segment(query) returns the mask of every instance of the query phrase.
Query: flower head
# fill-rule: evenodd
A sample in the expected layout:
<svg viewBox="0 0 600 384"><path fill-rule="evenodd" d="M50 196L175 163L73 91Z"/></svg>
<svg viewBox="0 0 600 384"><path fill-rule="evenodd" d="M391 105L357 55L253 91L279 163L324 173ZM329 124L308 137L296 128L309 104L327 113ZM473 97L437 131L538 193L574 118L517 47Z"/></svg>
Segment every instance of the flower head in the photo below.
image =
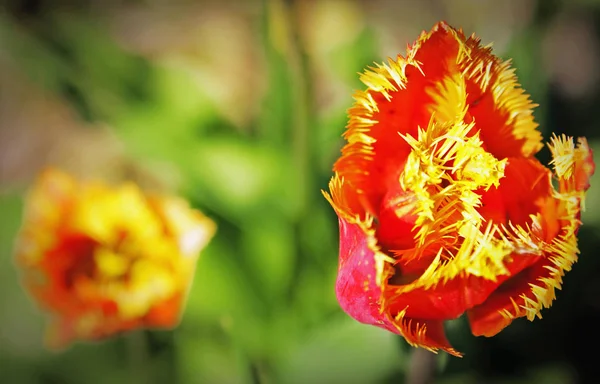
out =
<svg viewBox="0 0 600 384"><path fill-rule="evenodd" d="M553 137L549 146L553 156L553 171L543 166L534 156L544 145L531 111L535 106L521 88L509 63L498 58L474 36L467 38L461 32L440 21L407 49L407 55L369 69L360 77L368 89L354 93L355 102L350 111L342 155L333 167L335 173L325 194L339 218L340 236L339 270L336 285L337 298L342 308L360 322L376 325L402 335L410 344L434 351L440 349L459 356L446 339L443 322L467 314L473 335L494 336L518 317L541 317L540 310L551 305L566 273L577 259L577 232L580 225L580 210L595 165L585 138Z"/></svg>
<svg viewBox="0 0 600 384"><path fill-rule="evenodd" d="M17 266L21 269L24 285L35 300L51 316L48 331L48 346L62 347L77 339L96 340L121 332L139 328L170 328L177 325L194 272L199 253L214 234L215 224L199 212L191 209L185 201L173 197L145 196L133 183L112 188L99 183L77 181L59 170L47 170L40 177L27 198L22 227L16 245L15 257Z"/></svg>

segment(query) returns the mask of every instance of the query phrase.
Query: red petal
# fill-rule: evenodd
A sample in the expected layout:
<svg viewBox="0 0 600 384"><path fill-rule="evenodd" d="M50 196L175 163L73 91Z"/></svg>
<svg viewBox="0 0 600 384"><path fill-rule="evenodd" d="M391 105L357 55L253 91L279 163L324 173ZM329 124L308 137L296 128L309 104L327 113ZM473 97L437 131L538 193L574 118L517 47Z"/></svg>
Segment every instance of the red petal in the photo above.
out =
<svg viewBox="0 0 600 384"><path fill-rule="evenodd" d="M595 164L593 158L593 153L585 138L578 138L578 147L579 151L577 153L580 157L576 159L574 175L575 176L576 184L575 189L578 191L587 191L590 186L589 180L595 171Z"/></svg>
<svg viewBox="0 0 600 384"><path fill-rule="evenodd" d="M344 311L361 323L376 325L393 332L398 333L398 331L382 312L381 303L381 288L376 284L377 273L375 261L375 252L369 245L372 237L359 224L351 223L340 217L339 221L340 237L339 269L336 284L336 295L340 305Z"/></svg>
<svg viewBox="0 0 600 384"><path fill-rule="evenodd" d="M532 156L542 148L542 137L537 128L538 124L534 122L533 111L534 105L520 86L513 70L509 68L508 62L503 62L491 53L491 49L480 46L479 39L472 37L466 41L470 54L470 59L466 60L460 65L466 82L468 113L476 121L476 128L481 130L480 136L484 143L487 150L499 159L510 157Z"/></svg>
<svg viewBox="0 0 600 384"><path fill-rule="evenodd" d="M547 198L551 196L550 171L546 168L535 158L528 159L522 158L509 158L505 168L504 176L500 181L500 186L496 188L491 188L487 191L482 191L482 207L478 210L486 220L490 220L497 224L505 224L509 221L515 225L524 225L530 222L530 215L538 213Z"/></svg>
<svg viewBox="0 0 600 384"><path fill-rule="evenodd" d="M68 316L84 312L84 305L73 289L74 279L78 274L91 274L93 269L92 252L97 243L85 235L77 234L58 234L59 241L55 248L46 252L39 263L40 270L36 273L43 273L43 279L33 279L25 275L25 283L42 306L59 313L63 313Z"/></svg>
<svg viewBox="0 0 600 384"><path fill-rule="evenodd" d="M340 254L339 269L336 284L336 295L342 309L359 322L378 326L395 333L400 334L411 344L423 347L434 351L440 349L457 356L461 355L451 347L445 335L442 321L427 320L404 318L405 311L399 311L395 318L389 315L389 310L382 308L381 298L382 294L381 287L377 285L376 251L373 247L373 234L361 224L353 223L340 217L339 221L340 231Z"/></svg>
<svg viewBox="0 0 600 384"><path fill-rule="evenodd" d="M396 313L406 308L406 317L439 320L456 319L466 311L484 302L496 288L512 276L529 267L540 259L537 255L513 255L513 259L505 264L509 274L498 276L496 281L487 280L476 276L470 275L456 278L429 288L418 288L398 295L394 294L393 286L388 287L385 293L386 297L386 303L391 313Z"/></svg>
<svg viewBox="0 0 600 384"><path fill-rule="evenodd" d="M177 294L166 300L152 307L144 318L144 324L149 327L166 328L170 328L175 326L179 323L183 297L181 294Z"/></svg>
<svg viewBox="0 0 600 384"><path fill-rule="evenodd" d="M409 318L405 318L402 311L395 320L401 335L405 338L408 343L414 346L422 347L435 352L439 349L458 357L462 356L459 352L452 348L446 337L444 327L443 321L425 320Z"/></svg>
<svg viewBox="0 0 600 384"><path fill-rule="evenodd" d="M514 318L524 316L525 312L521 307L525 301L522 295L533 298L530 284L535 283L538 278L544 277L550 274L549 270L544 267L551 263L547 260L541 259L538 263L528 268L513 276L497 288L484 303L471 309L468 313L468 317L472 333L477 336L494 336L511 323ZM507 311L511 315L507 316Z"/></svg>
<svg viewBox="0 0 600 384"><path fill-rule="evenodd" d="M351 139L342 151L344 155L334 164L334 169L352 188L366 195L367 210L374 214L379 208L388 188L398 185L398 179L411 148L398 133L416 136L418 127L426 128L431 118L429 107L433 98L427 94L427 88L440 82L455 65L459 45L455 38L449 33L445 24L437 24L430 36L424 34L409 52L404 72L407 80L397 91L389 91L389 101L383 93L371 90L367 91L376 106L376 112L369 114L357 102L349 112L351 119L346 135L353 131L361 131L376 142L368 145L370 153L365 153L365 144ZM363 118L376 122L367 128L353 127L352 118Z"/></svg>
<svg viewBox="0 0 600 384"><path fill-rule="evenodd" d="M398 182L394 187L389 189L382 201L378 217L377 239L382 247L386 250L402 250L414 247L415 243L415 233L413 229L418 216L413 213L415 209L414 205L416 201L412 192L407 192L403 191Z"/></svg>

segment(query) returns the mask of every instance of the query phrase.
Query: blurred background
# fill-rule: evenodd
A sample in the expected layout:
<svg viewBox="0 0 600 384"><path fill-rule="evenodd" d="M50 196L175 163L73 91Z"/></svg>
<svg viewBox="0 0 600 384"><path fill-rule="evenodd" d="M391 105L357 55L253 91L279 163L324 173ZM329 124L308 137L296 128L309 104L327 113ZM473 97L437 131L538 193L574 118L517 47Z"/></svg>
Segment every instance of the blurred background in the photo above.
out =
<svg viewBox="0 0 600 384"><path fill-rule="evenodd" d="M591 146L600 154L600 1L594 0L361 0L318 1L286 0L209 1L107 0L99 1L5 0L0 7L0 383L250 383L312 383L379 384L404 383L412 351L400 337L350 319L337 305L333 289L337 267L338 219L319 191L326 188L339 149L353 90L362 87L357 75L365 66L405 52L406 45L440 19L494 44L496 55L512 59L520 80L539 107L535 113L546 140L553 132L587 136ZM77 175L117 181L133 180L145 188L183 195L218 223L218 234L203 253L181 325L175 331L142 331L96 344L79 343L63 353L50 353L42 347L44 317L20 288L11 253L15 234L20 226L24 192L45 165L57 165ZM592 383L598 380L597 346L600 341L600 261L596 254L600 246L600 174L593 178L580 233L581 260L568 275L554 305L532 324L521 318L492 339L472 337L463 318L448 324L449 339L466 356L461 359L438 355L436 383ZM539 158L546 163L550 154L544 148Z"/></svg>

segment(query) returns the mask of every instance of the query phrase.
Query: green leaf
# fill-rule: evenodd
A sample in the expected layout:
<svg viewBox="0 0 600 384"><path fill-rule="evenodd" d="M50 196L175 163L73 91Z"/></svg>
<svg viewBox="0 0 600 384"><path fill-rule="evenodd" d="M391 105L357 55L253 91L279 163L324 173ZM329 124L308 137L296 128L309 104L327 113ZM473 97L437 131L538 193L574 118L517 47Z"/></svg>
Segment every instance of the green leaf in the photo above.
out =
<svg viewBox="0 0 600 384"><path fill-rule="evenodd" d="M242 247L250 270L248 272L252 274L257 282L262 295L272 306L276 306L284 299L291 281L295 264L295 245L292 227L277 214L266 214L263 219L246 224L242 231Z"/></svg>
<svg viewBox="0 0 600 384"><path fill-rule="evenodd" d="M196 268L195 278L189 294L187 309L184 320L192 323L196 321L229 321L234 318L255 317L262 309L262 304L254 291L247 288L252 285L249 277L240 265L239 254L229 238L217 231L217 235L202 253Z"/></svg>
<svg viewBox="0 0 600 384"><path fill-rule="evenodd" d="M196 191L189 191L196 194L203 204L210 207L229 219L238 222L253 222L259 220L265 209L274 209L289 217L297 212L297 188L295 188L291 161L285 153L275 148L226 137L224 138L208 138L199 144L193 158L193 175Z"/></svg>

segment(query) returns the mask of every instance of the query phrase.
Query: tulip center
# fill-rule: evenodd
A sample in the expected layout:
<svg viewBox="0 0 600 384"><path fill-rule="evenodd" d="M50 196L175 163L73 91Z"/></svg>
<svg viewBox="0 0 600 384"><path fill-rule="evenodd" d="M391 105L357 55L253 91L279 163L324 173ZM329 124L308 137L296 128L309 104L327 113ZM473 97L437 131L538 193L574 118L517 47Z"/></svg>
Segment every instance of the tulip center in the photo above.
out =
<svg viewBox="0 0 600 384"><path fill-rule="evenodd" d="M78 282L82 279L88 279L93 278L95 271L95 264L93 258L93 254L96 243L88 237L79 235L66 236L60 244L55 250L56 254L62 256L64 269L64 273L58 273L58 276L63 276L64 280L64 288L69 289L77 286ZM55 263L54 268L59 268L61 264Z"/></svg>
<svg viewBox="0 0 600 384"><path fill-rule="evenodd" d="M432 120L426 129L419 129L417 138L407 135L402 136L410 146L411 150L396 188L389 189L380 210L378 236L383 248L387 248L396 255L398 273L412 276L411 280L425 272L433 259L451 260L460 252L474 248L476 244L464 244L466 237L473 238L474 231L480 234L480 239L489 238L482 231L483 219L478 211L481 204L481 192L499 184L499 180L504 176L506 160L498 160L491 154L485 151L473 123L467 124L461 121L454 123L440 123ZM407 229L410 225L411 243L407 241Z"/></svg>
<svg viewBox="0 0 600 384"><path fill-rule="evenodd" d="M74 290L81 299L87 302L100 302L104 308L112 308L125 318L132 318L143 316L155 301L165 299L172 295L176 285L173 279L171 266L156 258L141 254L142 250L136 247L130 233L125 230L120 230L112 243L100 243L86 236L71 236L56 251L63 254L66 260L71 260L65 263L64 283L66 289Z"/></svg>

